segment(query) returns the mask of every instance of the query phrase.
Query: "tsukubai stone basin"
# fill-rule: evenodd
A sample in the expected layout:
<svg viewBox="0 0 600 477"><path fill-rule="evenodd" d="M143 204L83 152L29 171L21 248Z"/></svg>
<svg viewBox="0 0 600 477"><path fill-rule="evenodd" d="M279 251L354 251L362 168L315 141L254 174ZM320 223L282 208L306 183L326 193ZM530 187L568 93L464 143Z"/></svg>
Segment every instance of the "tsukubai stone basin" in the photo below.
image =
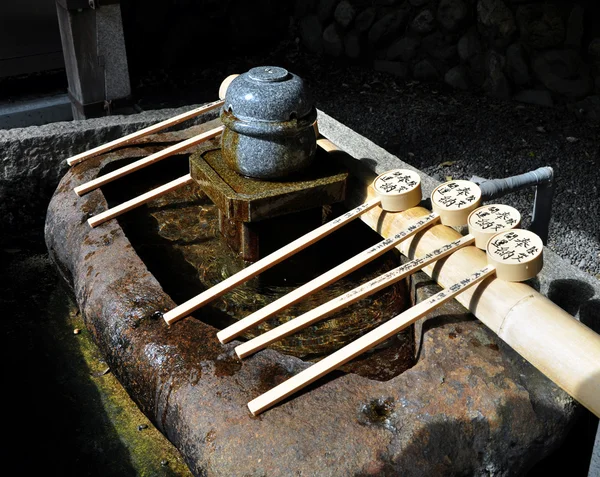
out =
<svg viewBox="0 0 600 477"><path fill-rule="evenodd" d="M113 161L146 155L173 141L201 131L202 127L182 133L156 135L142 147L131 147L87 161L66 172L48 207L46 234L47 248L61 273L72 288L88 328L114 374L148 418L178 448L195 476L223 476L482 475L517 475L525 472L561 442L577 409L572 399L512 351L454 301L425 318L417 327L417 353L409 368L384 379L368 377L368 373L337 372L255 418L246 406L247 402L310 365L308 361L270 348L240 362L233 351L238 342L221 345L216 338L217 328L203 319L200 311L169 328L155 311L171 309L176 305L142 260L117 219L91 230L86 219L108 207L103 191L96 190L78 199L72 189L96 176ZM413 298L423 299L438 286L419 275L413 282Z"/></svg>

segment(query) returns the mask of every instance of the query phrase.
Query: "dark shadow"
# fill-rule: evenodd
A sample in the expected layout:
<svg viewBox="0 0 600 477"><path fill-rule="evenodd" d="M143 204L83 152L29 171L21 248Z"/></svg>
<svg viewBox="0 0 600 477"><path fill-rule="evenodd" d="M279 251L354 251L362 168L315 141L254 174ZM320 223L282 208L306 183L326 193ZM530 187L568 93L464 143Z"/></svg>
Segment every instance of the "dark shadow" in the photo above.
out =
<svg viewBox="0 0 600 477"><path fill-rule="evenodd" d="M450 475L463 476L482 475L488 472L491 465L499 474L532 477L539 477L553 475L568 475L574 477L587 477L597 422L588 419L584 416L575 419L570 431L562 438L553 434L554 430L543 423L560 420L559 410L546 404L536 407L537 424L519 432L521 418L529 412L530 403L526 400L510 399L500 405L493 423L484 418L469 420L448 419L442 411L439 416L434 416L424 428L413 435L394 463L388 463L381 474L386 476L399 475L414 477L426 475ZM370 425L378 427L390 423L380 418L381 412L376 414ZM392 416L391 425L393 425L393 403L382 409ZM530 445L523 447L528 440Z"/></svg>
<svg viewBox="0 0 600 477"><path fill-rule="evenodd" d="M579 315L580 321L597 332L600 331L600 301L597 299L592 300L595 294L595 290L588 284L582 281L574 279L556 279L550 283L547 296L550 300L573 316Z"/></svg>
<svg viewBox="0 0 600 477"><path fill-rule="evenodd" d="M482 295L485 290L492 282L495 278L495 276L491 276L484 280L476 286L475 290L472 296L470 303L470 309L477 310L478 305Z"/></svg>
<svg viewBox="0 0 600 477"><path fill-rule="evenodd" d="M590 328L596 332L600 334L600 300L596 299L592 300L589 300L581 305L579 309L579 313L580 321Z"/></svg>
<svg viewBox="0 0 600 477"><path fill-rule="evenodd" d="M535 290L535 291L540 292L540 286L541 286L539 278L537 276L523 282L526 284Z"/></svg>
<svg viewBox="0 0 600 477"><path fill-rule="evenodd" d="M104 410L103 400L92 381L103 378L92 376L73 331L73 319L69 313L75 309L69 293L46 255L23 252L13 254L2 253L1 259L5 268L0 277L0 303L6 319L2 320L3 346L5 361L3 379L10 394L4 419L4 425L9 435L4 451L13 468L18 467L29 475L44 475L51 469L58 474L68 476L99 476L115 475L137 477L137 472L132 464L129 452Z"/></svg>
<svg viewBox="0 0 600 477"><path fill-rule="evenodd" d="M570 430L556 451L533 466L526 477L544 477L550 475L567 475L575 477L588 477L589 468L596 435L598 430L599 418L583 406ZM600 391L600 374L596 374L586 381L577 392L584 392L589 396L597 396ZM597 414L600 409L596 409Z"/></svg>

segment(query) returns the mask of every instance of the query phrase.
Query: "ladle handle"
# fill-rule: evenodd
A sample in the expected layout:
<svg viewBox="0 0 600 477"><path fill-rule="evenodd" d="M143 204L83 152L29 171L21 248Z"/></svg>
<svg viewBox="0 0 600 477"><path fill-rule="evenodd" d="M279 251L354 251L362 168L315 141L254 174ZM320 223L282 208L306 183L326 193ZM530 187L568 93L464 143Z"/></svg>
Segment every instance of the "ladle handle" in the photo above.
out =
<svg viewBox="0 0 600 477"><path fill-rule="evenodd" d="M185 150L195 145L202 143L219 135L223 130L225 126L220 126L186 140L173 145L123 167L76 187L74 191L80 196L98 188L117 179Z"/></svg>
<svg viewBox="0 0 600 477"><path fill-rule="evenodd" d="M159 187L109 209L89 219L88 224L93 228L124 213L162 196L170 192L193 182L193 180L190 174L185 175Z"/></svg>
<svg viewBox="0 0 600 477"><path fill-rule="evenodd" d="M224 104L223 99L215 102L202 106L163 121L120 138L68 158L66 162L71 166L91 158L110 151L118 147L126 145L136 140L180 123L220 107Z"/></svg>
<svg viewBox="0 0 600 477"><path fill-rule="evenodd" d="M282 383L248 403L248 407L253 415L257 415L316 380L391 337L414 322L460 293L494 274L495 268L489 265L438 293L425 301L416 305L373 330Z"/></svg>
<svg viewBox="0 0 600 477"><path fill-rule="evenodd" d="M244 358L264 348L270 344L324 319L336 312L369 296L399 281L430 264L451 254L460 248L474 243L476 237L468 235L433 251L420 258L411 261L373 279L368 282L317 307L236 347L235 351L239 358Z"/></svg>
<svg viewBox="0 0 600 477"><path fill-rule="evenodd" d="M404 230L370 247L335 267L258 310L217 333L218 339L223 343L227 343L245 331L263 322L276 313L304 299L314 293L324 288L375 259L425 228L430 226L440 217L433 213L417 220Z"/></svg>
<svg viewBox="0 0 600 477"><path fill-rule="evenodd" d="M185 317L195 310L241 284L321 239L378 205L380 202L380 198L375 198L349 211L343 215L321 226L293 241L212 287L204 292L164 314L164 319L169 325Z"/></svg>

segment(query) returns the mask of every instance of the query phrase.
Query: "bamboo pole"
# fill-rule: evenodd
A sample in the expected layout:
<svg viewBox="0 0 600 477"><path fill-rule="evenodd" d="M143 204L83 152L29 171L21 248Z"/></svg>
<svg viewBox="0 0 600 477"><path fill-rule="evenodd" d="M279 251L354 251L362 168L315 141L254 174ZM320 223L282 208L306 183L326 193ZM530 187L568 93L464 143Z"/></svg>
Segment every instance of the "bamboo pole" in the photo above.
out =
<svg viewBox="0 0 600 477"><path fill-rule="evenodd" d="M112 141L66 159L67 165L72 166L91 158L110 151L114 149L131 143L141 138L175 125L220 107L224 104L223 99L215 102L199 107L150 126L118 139Z"/></svg>
<svg viewBox="0 0 600 477"><path fill-rule="evenodd" d="M159 187L134 198L119 205L109 209L89 219L88 224L93 228L124 213L164 195L170 192L193 182L193 180L190 174L187 174L183 176L165 184Z"/></svg>
<svg viewBox="0 0 600 477"><path fill-rule="evenodd" d="M458 301L516 351L551 380L596 415L600 417L600 336L525 283L511 283L495 278L486 282L485 288L477 287L477 297L472 290L456 297ZM427 267L423 270L445 288L455 282L457 278L484 266L487 262L485 252L471 246L461 249L436 266ZM411 222L430 213L426 208L415 207L406 211L393 214L374 209L361 216L361 220L384 237L388 237L403 229ZM416 238L405 241L397 249L410 258L421 257L430 250L457 239L460 235L456 230L440 224L432 227ZM368 189L368 196L374 196L374 191L368 186L369 178L356 175L356 179L362 180L365 189L355 188L354 195L348 193L346 201L348 206L364 200L364 190ZM357 161L345 154L337 154L338 159L351 166ZM331 151L339 150L331 143L326 146ZM359 174L357 167L352 168Z"/></svg>
<svg viewBox="0 0 600 477"><path fill-rule="evenodd" d="M74 188L74 190L79 197L85 194L115 180L171 156L220 135L225 126L220 126L166 148L156 153L141 159L95 179Z"/></svg>
<svg viewBox="0 0 600 477"><path fill-rule="evenodd" d="M495 270L493 266L489 265L456 282L453 286L438 293L427 300L412 307L354 341L316 363L248 403L248 407L253 415L257 415L299 390L323 376L391 337L430 312L461 293L486 279L494 274Z"/></svg>
<svg viewBox="0 0 600 477"><path fill-rule="evenodd" d="M354 256L342 263L278 299L217 333L217 337L221 343L227 343L245 331L263 322L276 313L300 301L314 293L324 288L392 249L399 243L429 226L440 218L437 214L433 213L413 224L406 230L400 232L389 239L386 239Z"/></svg>

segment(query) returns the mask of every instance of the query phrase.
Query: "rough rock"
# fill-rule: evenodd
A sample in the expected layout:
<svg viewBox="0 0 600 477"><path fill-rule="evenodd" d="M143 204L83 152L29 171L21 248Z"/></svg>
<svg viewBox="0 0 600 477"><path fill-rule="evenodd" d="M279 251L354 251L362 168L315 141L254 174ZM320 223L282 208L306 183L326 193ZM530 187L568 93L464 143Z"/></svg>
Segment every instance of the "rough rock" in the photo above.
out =
<svg viewBox="0 0 600 477"><path fill-rule="evenodd" d="M592 60L593 64L600 65L600 38L594 38L589 44L587 49L588 51L589 56Z"/></svg>
<svg viewBox="0 0 600 477"><path fill-rule="evenodd" d="M453 62L457 56L457 44L448 44L444 36L441 32L437 31L424 38L422 44L424 51L431 57L444 62Z"/></svg>
<svg viewBox="0 0 600 477"><path fill-rule="evenodd" d="M445 72L444 80L447 84L456 89L464 90L468 90L470 86L469 78L467 68L463 65L458 65Z"/></svg>
<svg viewBox="0 0 600 477"><path fill-rule="evenodd" d="M482 49L481 42L477 33L476 29L471 29L462 36L459 40L457 48L459 56L462 61L467 61L476 55L481 53Z"/></svg>
<svg viewBox="0 0 600 477"><path fill-rule="evenodd" d="M569 49L562 50L547 50L537 55L534 59L532 64L532 68L540 82L548 89L553 92L572 98L582 98L591 92L593 87L593 81L587 70L580 56L576 51Z"/></svg>
<svg viewBox="0 0 600 477"><path fill-rule="evenodd" d="M584 31L584 14L585 12L583 6L576 4L571 11L567 23L565 45L565 47L569 47L578 49L580 48Z"/></svg>
<svg viewBox="0 0 600 477"><path fill-rule="evenodd" d="M515 94L513 97L514 100L525 103L538 105L542 106L551 107L554 105L554 102L551 95L549 91L545 90L524 90Z"/></svg>
<svg viewBox="0 0 600 477"><path fill-rule="evenodd" d="M408 18L408 10L405 8L400 8L384 16L373 24L368 33L368 41L370 45L377 46L389 41L394 37L405 24Z"/></svg>
<svg viewBox="0 0 600 477"><path fill-rule="evenodd" d="M421 322L419 359L414 367L387 381L376 381L350 373L333 375L255 419L247 412L246 402L304 368L309 364L269 349L241 362L236 359L232 349L238 342L222 346L215 337L216 328L204 323L201 311L169 328L153 315L157 309L170 309L175 305L136 253L116 220L91 230L84 221L88 213L108 206L100 190L74 202L71 188L94 177L111 159L105 158L67 172L53 198L48 211L46 238L50 254L74 292L89 330L101 349L108 366L142 410L181 452L193 474L234 477L245 475L293 475L300 468L308 475L490 475L521 475L558 445L575 421L577 404L453 301ZM439 290L427 276L415 277L415 294L420 301ZM319 119L337 145L345 144L332 136L325 117ZM357 157L380 157L363 150Z"/></svg>
<svg viewBox="0 0 600 477"><path fill-rule="evenodd" d="M506 52L507 68L507 73L516 85L524 85L529 83L530 81L529 69L527 61L525 57L525 53L522 47L519 43L514 43L508 47Z"/></svg>
<svg viewBox="0 0 600 477"><path fill-rule="evenodd" d="M522 42L529 47L539 50L558 46L563 43L565 36L565 27L559 11L557 7L550 3L536 3L520 6L517 10L516 16Z"/></svg>
<svg viewBox="0 0 600 477"><path fill-rule="evenodd" d="M303 45L311 52L317 54L323 52L323 41L322 37L323 35L321 23L316 15L309 15L301 19L299 25L300 35Z"/></svg>
<svg viewBox="0 0 600 477"><path fill-rule="evenodd" d="M487 76L483 86L484 89L492 96L504 99L509 99L511 94L510 84L504 73L504 68L507 60L501 54L491 51L487 54L486 63Z"/></svg>
<svg viewBox="0 0 600 477"><path fill-rule="evenodd" d="M328 26L327 26L323 32L323 49L325 53L331 56L337 57L341 55L344 50L344 46L342 34L339 27L334 23L332 23Z"/></svg>
<svg viewBox="0 0 600 477"><path fill-rule="evenodd" d="M300 19L314 11L316 6L317 0L296 0L294 4L294 16L296 19Z"/></svg>
<svg viewBox="0 0 600 477"><path fill-rule="evenodd" d="M345 54L348 58L355 59L360 57L361 53L361 34L355 30L351 30L345 35L344 40L344 50Z"/></svg>
<svg viewBox="0 0 600 477"><path fill-rule="evenodd" d="M507 46L511 41L517 30L514 16L512 12L506 5L503 0L480 0L477 4L478 27L482 35L487 38L490 43L499 48Z"/></svg>
<svg viewBox="0 0 600 477"><path fill-rule="evenodd" d="M317 14L319 21L323 24L327 23L332 17L334 11L339 0L319 0L317 10Z"/></svg>
<svg viewBox="0 0 600 477"><path fill-rule="evenodd" d="M588 118L596 120L600 120L600 96L596 95L588 96L582 100L575 103L575 107L578 113Z"/></svg>
<svg viewBox="0 0 600 477"><path fill-rule="evenodd" d="M356 14L356 10L355 9L350 2L346 0L342 0L337 6L334 12L334 18L337 23L344 28L347 28L352 22Z"/></svg>
<svg viewBox="0 0 600 477"><path fill-rule="evenodd" d="M420 45L420 39L416 37L407 36L397 40L391 44L387 50L386 56L388 60L393 60L400 59L405 62L406 62L414 58Z"/></svg>
<svg viewBox="0 0 600 477"><path fill-rule="evenodd" d="M435 26L435 20L431 11L427 9L417 14L411 23L411 27L413 31L423 34L431 32Z"/></svg>
<svg viewBox="0 0 600 477"><path fill-rule="evenodd" d="M441 0L438 6L437 15L437 20L441 27L448 31L453 32L459 30L468 15L468 7L464 0Z"/></svg>
<svg viewBox="0 0 600 477"><path fill-rule="evenodd" d="M405 63L397 61L375 60L373 63L374 70L391 74L399 78L404 79L408 77L408 67Z"/></svg>
<svg viewBox="0 0 600 477"><path fill-rule="evenodd" d="M435 81L439 79L439 73L432 63L428 59L424 59L415 64L413 70L413 77L418 80L426 82L429 81Z"/></svg>
<svg viewBox="0 0 600 477"><path fill-rule="evenodd" d="M368 31L372 24L376 16L377 11L373 6L364 10L356 16L355 22L355 26L356 30L362 33Z"/></svg>

